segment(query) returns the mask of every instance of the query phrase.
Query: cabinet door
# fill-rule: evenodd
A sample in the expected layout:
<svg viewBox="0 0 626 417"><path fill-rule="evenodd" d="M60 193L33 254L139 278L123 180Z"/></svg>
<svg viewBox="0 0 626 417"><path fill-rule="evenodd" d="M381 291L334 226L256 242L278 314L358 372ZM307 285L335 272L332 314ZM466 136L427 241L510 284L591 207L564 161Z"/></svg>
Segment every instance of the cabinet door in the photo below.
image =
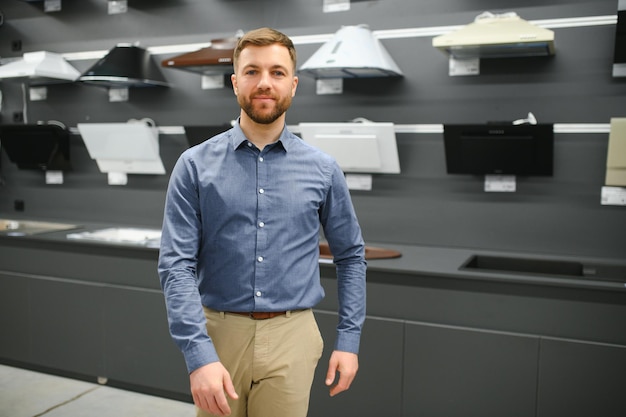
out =
<svg viewBox="0 0 626 417"><path fill-rule="evenodd" d="M539 374L538 417L572 417L585 416L621 417L626 416L626 347L559 340L543 339L541 343L541 350Z"/></svg>
<svg viewBox="0 0 626 417"><path fill-rule="evenodd" d="M404 405L403 415L407 417L420 416L470 417L499 416L535 416L538 350L539 342L536 338L458 328L406 323L406 332L404 387L403 391Z"/></svg>
<svg viewBox="0 0 626 417"><path fill-rule="evenodd" d="M26 362L30 361L30 346L29 346L31 322L30 318L29 297L28 290L29 278L2 273L0 276L0 358L17 361Z"/></svg>
<svg viewBox="0 0 626 417"><path fill-rule="evenodd" d="M32 326L31 339L32 363L42 366L66 372L95 377L101 375L103 370L102 355L102 287L57 279L45 279L31 278L30 283Z"/></svg>
<svg viewBox="0 0 626 417"><path fill-rule="evenodd" d="M178 399L190 399L188 375L182 354L172 340L169 334L164 297L160 291L125 288L109 287L104 289L104 350L106 375L112 382L138 386L145 390L157 393L164 390L170 398L173 392Z"/></svg>
<svg viewBox="0 0 626 417"><path fill-rule="evenodd" d="M337 314L316 311L315 315L325 344L323 355L318 364L311 394L309 417L326 417L331 416L354 417L380 416L395 417L401 416L402 352L403 324L397 321L367 318L364 326L359 356L359 370L356 378L349 390L331 398L328 387L324 383L330 356L336 336Z"/></svg>

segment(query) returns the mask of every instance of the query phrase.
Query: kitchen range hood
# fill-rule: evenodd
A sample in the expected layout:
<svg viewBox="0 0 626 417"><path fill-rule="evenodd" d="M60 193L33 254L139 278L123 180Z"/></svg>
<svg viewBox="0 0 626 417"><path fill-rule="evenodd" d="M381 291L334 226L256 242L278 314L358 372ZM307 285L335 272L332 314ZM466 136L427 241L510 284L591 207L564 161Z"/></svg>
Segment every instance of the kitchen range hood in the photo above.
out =
<svg viewBox="0 0 626 417"><path fill-rule="evenodd" d="M433 46L448 55L456 59L543 56L554 55L555 51L554 42L554 31L539 27L521 18L514 12L496 15L486 12L476 17L474 22L467 25L456 31L433 38Z"/></svg>
<svg viewBox="0 0 626 417"><path fill-rule="evenodd" d="M94 65L80 76L79 81L95 85L106 87L120 88L131 87L153 87L158 86L167 87L168 85L155 62L152 59L150 54L147 50L132 44L118 44Z"/></svg>
<svg viewBox="0 0 626 417"><path fill-rule="evenodd" d="M126 123L78 123L77 127L91 158L96 160L99 170L103 173L148 174L165 174L166 172L160 156L159 148L158 129L151 123L140 121L130 121Z"/></svg>
<svg viewBox="0 0 626 417"><path fill-rule="evenodd" d="M336 32L332 39L320 47L299 69L299 73L312 76L316 78L337 78L384 77L403 76L401 71L382 44L373 34L367 25L358 25L354 26L344 26Z"/></svg>
<svg viewBox="0 0 626 417"><path fill-rule="evenodd" d="M233 72L233 52L242 33L238 33L235 37L216 39L211 40L210 46L194 51L163 60L161 64L162 67L175 68L205 75L222 74L228 74Z"/></svg>
<svg viewBox="0 0 626 417"><path fill-rule="evenodd" d="M71 169L70 158L70 142L68 129L58 124L48 124L16 125L0 125L0 146L7 154L11 162L15 163L19 169L32 170L52 170L63 171Z"/></svg>
<svg viewBox="0 0 626 417"><path fill-rule="evenodd" d="M32 85L38 85L66 82L73 82L80 76L80 72L71 65L60 55L55 53L43 51L32 52L24 53L23 58L8 63L4 65L0 66L0 79L13 80L27 82Z"/></svg>
<svg viewBox="0 0 626 417"><path fill-rule="evenodd" d="M614 186L626 187L626 118L611 118L610 123L610 130L608 142L606 170L605 185Z"/></svg>

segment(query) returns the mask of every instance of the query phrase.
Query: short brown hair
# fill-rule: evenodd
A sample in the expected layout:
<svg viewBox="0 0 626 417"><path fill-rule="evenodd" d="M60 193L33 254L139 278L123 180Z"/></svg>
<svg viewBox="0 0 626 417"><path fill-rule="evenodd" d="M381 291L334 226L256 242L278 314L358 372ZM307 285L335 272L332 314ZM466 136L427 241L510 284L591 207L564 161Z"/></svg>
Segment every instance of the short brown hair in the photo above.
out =
<svg viewBox="0 0 626 417"><path fill-rule="evenodd" d="M275 44L279 44L287 48L293 64L294 74L296 67L296 51L292 41L289 37L275 29L264 27L247 32L240 38L233 54L233 64L236 69L239 57L242 50L251 45L256 46L267 46Z"/></svg>

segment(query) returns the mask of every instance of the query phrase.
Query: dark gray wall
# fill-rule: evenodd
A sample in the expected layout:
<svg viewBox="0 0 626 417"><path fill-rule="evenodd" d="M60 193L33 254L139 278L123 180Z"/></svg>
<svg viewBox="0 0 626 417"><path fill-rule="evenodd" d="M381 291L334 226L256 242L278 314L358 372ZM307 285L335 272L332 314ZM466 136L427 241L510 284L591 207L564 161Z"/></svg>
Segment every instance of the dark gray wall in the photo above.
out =
<svg viewBox="0 0 626 417"><path fill-rule="evenodd" d="M626 213L623 207L600 206L600 193L604 180L607 134L555 134L555 172L553 178L518 178L517 193L483 193L483 178L446 175L441 134L397 134L403 174L374 176L373 192L353 191L353 197L367 241L454 247L498 249L510 251L626 258ZM359 117L402 124L432 124L517 119L532 111L541 123L609 123L610 117L626 117L626 80L611 78L615 25L555 29L557 52L554 57L482 60L480 76L448 77L448 59L431 46L431 36L382 41L406 76L400 79L346 80L343 95L316 96L314 79L301 75L297 96L287 118L290 125L306 121L344 121ZM616 14L617 0L555 0L546 5L544 1L430 0L423 1L405 0L352 1L351 11L324 14L321 1L295 0L130 0L128 14L107 15L105 0L63 0L62 12L44 13L42 3L1 0L6 22L0 29L0 58L15 57L29 51L46 50L62 53L109 49L118 42L139 42L143 47L202 42L261 26L273 26L292 36L334 33L341 25L366 23L374 30L459 25L469 23L482 11L514 11L527 20ZM72 159L75 170L66 174L63 186L45 185L42 173L17 170L2 154L2 173L6 184L0 188L0 212L13 214L15 199L25 201L25 212L18 215L151 226L160 226L167 176L130 176L128 186L110 186L88 155L80 136L72 136ZM27 103L28 121L59 120L71 127L80 122L123 122L131 118L151 117L161 127L193 124L221 124L238 116L238 108L231 89L201 90L199 75L171 69L162 69L171 89L131 89L129 103L110 103L105 89L78 84L50 85L46 101ZM13 123L13 113L23 108L21 85L2 81L2 123ZM187 143L183 135L160 135L161 153L168 172ZM300 63L304 62L321 44L298 45ZM79 71L86 70L94 61L72 61ZM22 52L10 50L14 40L22 40ZM157 63L169 56L153 56Z"/></svg>

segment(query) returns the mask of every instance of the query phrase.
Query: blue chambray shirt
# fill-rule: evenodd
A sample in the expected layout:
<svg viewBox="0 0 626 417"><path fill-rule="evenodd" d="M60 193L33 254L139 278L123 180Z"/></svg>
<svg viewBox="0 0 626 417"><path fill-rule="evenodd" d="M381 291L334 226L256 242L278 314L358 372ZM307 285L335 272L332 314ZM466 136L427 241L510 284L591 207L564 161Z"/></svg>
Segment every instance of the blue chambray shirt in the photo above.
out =
<svg viewBox="0 0 626 417"><path fill-rule="evenodd" d="M365 317L366 266L364 244L343 173L333 158L306 143L285 128L277 142L266 146L261 151L248 140L237 123L233 128L183 152L172 171L166 197L158 270L165 297L171 335L183 353L189 372L219 359L206 329L202 305L221 311L280 311L312 308L324 297L319 268L319 238L321 225L334 257L337 271L339 306L339 319L335 349L358 353L361 330Z"/></svg>

